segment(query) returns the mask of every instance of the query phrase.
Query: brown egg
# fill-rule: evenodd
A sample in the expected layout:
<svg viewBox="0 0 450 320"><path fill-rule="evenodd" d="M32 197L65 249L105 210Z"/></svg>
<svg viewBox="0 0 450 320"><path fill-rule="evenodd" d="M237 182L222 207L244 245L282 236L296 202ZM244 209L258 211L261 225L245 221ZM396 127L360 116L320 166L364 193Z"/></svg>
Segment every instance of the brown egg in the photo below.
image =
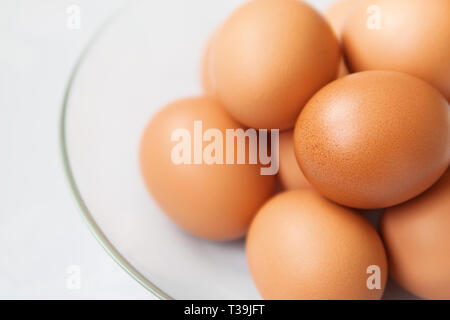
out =
<svg viewBox="0 0 450 320"><path fill-rule="evenodd" d="M338 78L340 78L348 74L349 74L349 72L344 59L341 59L339 66L337 77Z"/></svg>
<svg viewBox="0 0 450 320"><path fill-rule="evenodd" d="M434 299L450 299L450 169L430 190L416 198L404 204L387 209L381 220L381 229L388 252L391 274L396 281L406 289L412 293L423 298Z"/></svg>
<svg viewBox="0 0 450 320"><path fill-rule="evenodd" d="M450 161L450 122L449 105L443 96L433 87L424 81L403 73L387 71L369 71L353 74L337 80L320 90L307 104L299 117L294 134L294 146L297 160L309 182L323 195L336 202L351 207L366 209L382 208L398 204L413 198L433 185L445 171Z"/></svg>
<svg viewBox="0 0 450 320"><path fill-rule="evenodd" d="M212 80L211 71L211 58L212 44L214 36L214 34L209 40L206 46L204 53L203 53L201 69L201 77L203 90L206 95L213 95L214 93L214 85Z"/></svg>
<svg viewBox="0 0 450 320"><path fill-rule="evenodd" d="M281 132L279 139L279 179L283 188L287 190L294 189L309 188L311 187L308 181L307 181L300 168L295 157L293 139L293 130Z"/></svg>
<svg viewBox="0 0 450 320"><path fill-rule="evenodd" d="M342 30L347 18L352 11L355 7L361 0L337 0L332 3L332 5L325 10L325 16L333 29L339 41L341 40ZM342 58L339 67L338 78L345 76L349 73L344 58Z"/></svg>
<svg viewBox="0 0 450 320"><path fill-rule="evenodd" d="M430 1L418 0L368 0L353 11L346 24L343 36L343 42L346 59L351 70L356 71L381 69L386 70L402 71L426 80L437 88L450 100L450 0L434 0Z"/></svg>
<svg viewBox="0 0 450 320"><path fill-rule="evenodd" d="M354 9L356 5L362 1L360 0L335 0L325 11L325 16L333 29L339 40L342 34L342 30L347 19L349 15Z"/></svg>
<svg viewBox="0 0 450 320"><path fill-rule="evenodd" d="M212 97L181 99L164 108L153 117L146 128L141 141L140 158L141 168L146 186L156 202L168 216L184 230L202 238L217 240L229 240L241 237L246 233L251 220L258 209L274 192L275 177L260 175L260 165L238 164L220 164L220 157L215 163L207 164L205 156L208 146L212 146L212 140L206 142L205 134L208 129L215 129L224 136L223 145L225 145L226 129L234 129L242 127L226 113ZM186 146L183 150L175 148L182 142L176 135L181 134L190 135L190 139L184 139ZM219 155L220 151L218 139L214 139L217 151L209 153ZM194 129L194 121L201 121L202 130ZM186 161L181 162L176 157L183 157ZM205 141L201 142L202 137Z"/></svg>
<svg viewBox="0 0 450 320"><path fill-rule="evenodd" d="M311 96L324 85L336 77L340 56L338 41L324 18L310 6L298 0L254 0L246 3L231 14L219 30L214 42L212 55L213 77L218 98L234 118L249 127L271 129L287 129L292 128L301 109Z"/></svg>
<svg viewBox="0 0 450 320"><path fill-rule="evenodd" d="M259 211L251 225L247 239L247 256L251 274L262 297L266 299L378 299L382 296L388 273L385 251L381 240L376 231L367 220L355 211L335 204L321 197L315 191L303 189L282 193L269 200Z"/></svg>

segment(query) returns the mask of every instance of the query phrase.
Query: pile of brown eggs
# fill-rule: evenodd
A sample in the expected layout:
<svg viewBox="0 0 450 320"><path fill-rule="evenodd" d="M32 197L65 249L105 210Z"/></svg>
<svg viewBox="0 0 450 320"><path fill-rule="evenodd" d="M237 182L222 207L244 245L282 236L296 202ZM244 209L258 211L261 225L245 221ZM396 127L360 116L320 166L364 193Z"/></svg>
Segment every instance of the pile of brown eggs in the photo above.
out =
<svg viewBox="0 0 450 320"><path fill-rule="evenodd" d="M203 68L204 96L179 100L165 107L152 118L143 135L140 154L142 172L149 192L166 214L180 227L191 234L208 240L227 241L245 237L249 269L259 291L265 299L381 299L389 275L404 288L418 297L430 299L450 299L450 109L450 0L344 0L338 2L323 16L301 0L252 0L237 8L214 32L205 54ZM247 155L238 161L236 144L228 144L229 132L249 132L244 137ZM268 165L266 157L252 158L253 142L260 151L267 147L271 150L268 157L279 170L277 175L261 174ZM384 209L378 230L363 216L366 209ZM259 139L263 132L276 139Z"/></svg>

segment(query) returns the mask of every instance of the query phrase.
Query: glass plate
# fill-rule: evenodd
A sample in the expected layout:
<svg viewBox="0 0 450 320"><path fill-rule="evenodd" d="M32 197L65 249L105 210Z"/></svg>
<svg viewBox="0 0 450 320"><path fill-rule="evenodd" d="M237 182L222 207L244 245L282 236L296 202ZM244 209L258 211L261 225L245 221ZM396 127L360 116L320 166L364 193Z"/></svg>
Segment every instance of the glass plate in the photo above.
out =
<svg viewBox="0 0 450 320"><path fill-rule="evenodd" d="M184 233L169 220L148 195L141 178L138 163L138 146L143 129L152 114L165 104L181 97L201 95L200 66L202 53L209 37L217 25L244 0L213 1L209 0L165 0L138 2L123 10L103 27L92 40L81 57L70 79L65 96L61 119L61 147L64 166L71 190L87 224L98 241L119 265L147 289L162 299L260 299L259 295L252 282L247 268L243 241L222 244L199 240ZM314 5L325 5L328 1L315 1Z"/></svg>

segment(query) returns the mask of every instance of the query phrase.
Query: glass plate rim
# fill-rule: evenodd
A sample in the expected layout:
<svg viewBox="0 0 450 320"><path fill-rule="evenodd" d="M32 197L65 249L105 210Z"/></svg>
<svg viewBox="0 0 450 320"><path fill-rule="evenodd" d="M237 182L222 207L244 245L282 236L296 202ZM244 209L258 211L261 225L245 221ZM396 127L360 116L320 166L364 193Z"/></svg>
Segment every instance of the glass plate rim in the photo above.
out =
<svg viewBox="0 0 450 320"><path fill-rule="evenodd" d="M114 261L135 280L146 289L156 296L159 300L173 300L173 298L146 278L133 267L120 253L112 244L97 224L83 198L74 177L68 152L68 147L66 133L66 125L68 105L70 99L72 87L78 72L86 57L95 42L103 33L107 28L129 5L120 8L107 19L96 31L82 50L70 72L70 75L64 90L64 94L59 119L59 152L63 167L66 183L68 184L71 195L75 203L79 213L93 236Z"/></svg>

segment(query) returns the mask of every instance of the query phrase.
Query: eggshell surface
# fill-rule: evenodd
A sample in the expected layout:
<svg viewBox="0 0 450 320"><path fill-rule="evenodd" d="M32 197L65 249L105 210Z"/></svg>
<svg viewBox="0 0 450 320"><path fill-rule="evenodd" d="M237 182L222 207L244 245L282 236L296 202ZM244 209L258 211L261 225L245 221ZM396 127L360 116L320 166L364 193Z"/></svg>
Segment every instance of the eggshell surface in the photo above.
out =
<svg viewBox="0 0 450 320"><path fill-rule="evenodd" d="M348 17L357 4L360 3L360 0L336 0L325 10L324 14L334 31L339 41L341 40L342 30ZM347 75L349 72L345 62L344 57L342 58L339 65L338 78Z"/></svg>
<svg viewBox="0 0 450 320"><path fill-rule="evenodd" d="M450 161L450 122L449 105L444 97L434 88L424 81L404 73L385 71L369 71L350 75L332 82L317 93L308 103L298 118L294 135L294 146L297 160L309 182L324 196L338 203L351 207L366 209L384 208L404 202L418 195L434 184L445 171Z"/></svg>
<svg viewBox="0 0 450 320"><path fill-rule="evenodd" d="M434 0L430 1L418 0L374 0L367 1L354 10L346 23L343 35L343 43L345 55L350 69L354 72L368 70L388 70L401 71L422 78L440 90L449 101L450 98L450 0Z"/></svg>
<svg viewBox="0 0 450 320"><path fill-rule="evenodd" d="M369 222L355 211L337 205L325 199L313 191L304 189L284 192L269 200L259 211L251 225L247 239L247 254L250 271L257 287L263 298L268 299L378 299L382 296L388 273L385 251L382 242L376 231ZM368 286L369 272L371 266L379 266L378 289Z"/></svg>
<svg viewBox="0 0 450 320"><path fill-rule="evenodd" d="M391 275L399 284L412 293L420 297L430 299L450 299L450 169L428 192L404 204L387 209L381 220L381 230L386 246L389 258Z"/></svg>
<svg viewBox="0 0 450 320"><path fill-rule="evenodd" d="M299 166L295 157L293 139L293 130L289 130L281 133L279 143L279 178L282 187L286 190L308 188L312 187L311 186L303 174Z"/></svg>
<svg viewBox="0 0 450 320"><path fill-rule="evenodd" d="M220 101L235 119L249 127L282 130L292 128L301 109L312 95L325 84L335 79L340 59L340 51L338 42L331 28L323 17L306 3L295 0L254 0L246 3L231 14L219 30L215 39L212 54L212 72L216 93Z"/></svg>
<svg viewBox="0 0 450 320"><path fill-rule="evenodd" d="M194 142L195 138L194 121L202 121L203 132L209 129L217 129L226 137L225 129L241 128L240 124L233 120L212 97L201 97L178 100L159 111L151 120L145 130L142 138L140 150L140 161L143 177L148 190L156 202L167 215L184 230L199 237L214 240L229 240L241 237L245 234L252 218L259 208L274 192L275 176L264 176L260 174L260 164L228 164L208 163L195 164L193 159L195 150ZM191 137L191 164L177 164L173 161L172 154L177 141L172 141L172 135L176 129L188 130ZM203 143L202 154L213 141Z"/></svg>
<svg viewBox="0 0 450 320"><path fill-rule="evenodd" d="M348 17L352 11L355 7L355 6L359 4L361 0L335 0L325 11L325 15L330 24L338 37L340 39L342 32L342 30Z"/></svg>
<svg viewBox="0 0 450 320"><path fill-rule="evenodd" d="M201 81L203 90L206 95L213 95L214 93L214 86L211 73L211 57L212 45L214 37L214 34L209 40L204 50L203 57L202 55L201 72Z"/></svg>

